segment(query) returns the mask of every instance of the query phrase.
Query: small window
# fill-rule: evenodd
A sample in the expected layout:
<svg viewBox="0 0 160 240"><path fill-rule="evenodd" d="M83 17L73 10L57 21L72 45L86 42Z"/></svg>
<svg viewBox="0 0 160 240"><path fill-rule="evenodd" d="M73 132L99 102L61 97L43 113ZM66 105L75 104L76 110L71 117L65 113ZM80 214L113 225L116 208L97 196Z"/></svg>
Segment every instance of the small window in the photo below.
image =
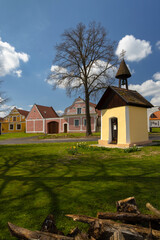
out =
<svg viewBox="0 0 160 240"><path fill-rule="evenodd" d="M9 125L9 130L13 130L14 129L14 125L12 124Z"/></svg>
<svg viewBox="0 0 160 240"><path fill-rule="evenodd" d="M81 108L77 108L77 114L81 114Z"/></svg>
<svg viewBox="0 0 160 240"><path fill-rule="evenodd" d="M21 130L21 124L17 124L17 130Z"/></svg>
<svg viewBox="0 0 160 240"><path fill-rule="evenodd" d="M75 120L75 126L78 127L79 125L79 120Z"/></svg>
<svg viewBox="0 0 160 240"><path fill-rule="evenodd" d="M13 117L13 121L16 121L18 119L15 117Z"/></svg>
<svg viewBox="0 0 160 240"><path fill-rule="evenodd" d="M83 120L83 125L86 126L86 119Z"/></svg>

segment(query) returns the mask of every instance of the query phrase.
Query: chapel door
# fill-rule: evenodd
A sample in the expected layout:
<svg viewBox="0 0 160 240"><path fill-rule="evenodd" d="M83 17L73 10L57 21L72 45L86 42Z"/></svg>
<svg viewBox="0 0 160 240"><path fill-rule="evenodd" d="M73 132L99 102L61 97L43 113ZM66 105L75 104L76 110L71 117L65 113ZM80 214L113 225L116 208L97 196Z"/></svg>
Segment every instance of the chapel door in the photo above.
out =
<svg viewBox="0 0 160 240"><path fill-rule="evenodd" d="M112 142L110 143L114 144L117 144L118 132L118 123L117 118L112 118L111 120L111 124L112 138Z"/></svg>

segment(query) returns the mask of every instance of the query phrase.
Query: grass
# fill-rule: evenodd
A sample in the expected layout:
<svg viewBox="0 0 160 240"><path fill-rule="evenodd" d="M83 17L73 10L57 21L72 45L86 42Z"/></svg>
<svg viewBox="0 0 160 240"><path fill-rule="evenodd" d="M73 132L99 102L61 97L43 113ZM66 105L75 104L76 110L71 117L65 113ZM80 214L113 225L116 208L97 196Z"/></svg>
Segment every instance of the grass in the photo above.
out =
<svg viewBox="0 0 160 240"><path fill-rule="evenodd" d="M9 133L0 135L0 140L3 140L17 138L23 138L28 137L37 136L37 137L41 135L42 134L30 133L18 132L20 133Z"/></svg>
<svg viewBox="0 0 160 240"><path fill-rule="evenodd" d="M59 133L57 134L49 134L40 136L39 139L49 139L64 138L79 138L86 137L86 133ZM92 136L98 137L100 136L100 132L94 132L96 133L92 133Z"/></svg>
<svg viewBox="0 0 160 240"><path fill-rule="evenodd" d="M12 145L0 146L0 220L0 240L12 239L11 238L7 228L7 222L9 221L20 226L33 230L39 230L43 221L48 214L52 213L55 217L58 228L66 233L72 228L76 226L85 229L85 225L73 221L66 218L64 214L84 214L92 216L96 216L98 211L115 211L115 201L131 196L135 196L139 208L143 213L147 212L145 205L148 201L160 210L160 189L159 185L160 179L160 146L144 147L140 151L127 153L120 149L89 148L87 147L79 146L76 154L69 153L67 149L77 147L74 143L55 143L52 144Z"/></svg>
<svg viewBox="0 0 160 240"><path fill-rule="evenodd" d="M0 135L0 140L4 140L16 138L23 138L36 136L40 139L49 139L66 138L80 138L85 137L85 133L66 133L52 134L48 134L46 135L42 133L28 133L21 132L17 133L9 133ZM95 132L97 133L93 133L92 136L98 137L100 136L100 132Z"/></svg>
<svg viewBox="0 0 160 240"><path fill-rule="evenodd" d="M152 132L150 133L160 133L160 128L152 128Z"/></svg>

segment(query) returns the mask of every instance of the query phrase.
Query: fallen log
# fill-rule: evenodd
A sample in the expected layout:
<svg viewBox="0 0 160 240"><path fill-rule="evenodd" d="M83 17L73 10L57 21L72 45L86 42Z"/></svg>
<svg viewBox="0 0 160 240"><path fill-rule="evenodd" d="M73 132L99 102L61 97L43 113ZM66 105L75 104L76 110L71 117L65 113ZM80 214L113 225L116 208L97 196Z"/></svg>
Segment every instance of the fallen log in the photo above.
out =
<svg viewBox="0 0 160 240"><path fill-rule="evenodd" d="M149 235L150 235L150 229L135 225L133 225L122 223L115 222L111 220L108 220L90 217L82 215L66 215L66 216L71 218L75 221L79 221L85 223L89 223L87 224L91 225L92 229L100 229L101 234L105 232L109 232L113 234L116 231L120 231L124 236L126 240L129 236L133 238L130 239L143 239ZM152 234L155 239L159 239L160 237L160 231L156 230L152 230ZM98 226L96 228L94 225L94 224Z"/></svg>
<svg viewBox="0 0 160 240"><path fill-rule="evenodd" d="M160 217L160 211L158 210L149 203L148 204L147 202L146 207L158 217Z"/></svg>
<svg viewBox="0 0 160 240"><path fill-rule="evenodd" d="M20 227L13 224L9 222L8 221L8 225L11 235L16 237L20 239L31 240L62 240L74 240L74 238L61 235L54 234L52 233L37 231L31 231L27 229L23 228Z"/></svg>
<svg viewBox="0 0 160 240"><path fill-rule="evenodd" d="M122 221L126 223L130 223L146 225L151 223L152 228L159 230L160 228L160 218L156 217L157 216L143 214L129 213L117 213L103 212L99 212L98 211L97 216L99 219L104 219L117 220Z"/></svg>

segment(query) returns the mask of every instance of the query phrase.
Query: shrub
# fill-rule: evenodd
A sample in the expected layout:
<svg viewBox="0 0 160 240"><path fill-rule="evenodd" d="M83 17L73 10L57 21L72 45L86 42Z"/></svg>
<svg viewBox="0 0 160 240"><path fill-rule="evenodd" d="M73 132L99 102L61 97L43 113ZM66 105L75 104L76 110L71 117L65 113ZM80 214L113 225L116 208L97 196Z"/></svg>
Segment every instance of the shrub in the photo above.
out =
<svg viewBox="0 0 160 240"><path fill-rule="evenodd" d="M123 152L128 153L133 152L140 151L140 147L139 149L135 144L134 146L123 150L125 151Z"/></svg>

